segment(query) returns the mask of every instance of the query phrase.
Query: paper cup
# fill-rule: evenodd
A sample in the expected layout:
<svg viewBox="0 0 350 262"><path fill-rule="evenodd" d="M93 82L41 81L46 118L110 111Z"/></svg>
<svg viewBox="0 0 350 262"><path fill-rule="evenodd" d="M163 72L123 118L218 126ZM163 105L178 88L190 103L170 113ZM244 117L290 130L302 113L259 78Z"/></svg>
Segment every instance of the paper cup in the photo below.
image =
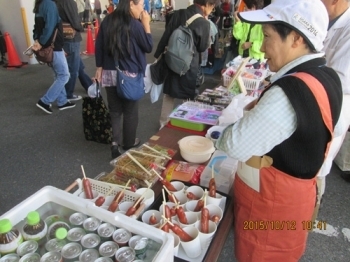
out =
<svg viewBox="0 0 350 262"><path fill-rule="evenodd" d="M195 212L187 211L185 213L187 220L188 223L186 224L181 223L179 219L178 219L180 227L184 228L185 227L190 226L194 226L195 224L198 220L198 216Z"/></svg>
<svg viewBox="0 0 350 262"><path fill-rule="evenodd" d="M202 198L204 194L204 190L201 187L197 186L191 186L187 188L185 194L186 192L186 196L190 202L191 199L192 200L197 200ZM195 195L197 199L192 199L188 198L188 193L191 193Z"/></svg>
<svg viewBox="0 0 350 262"><path fill-rule="evenodd" d="M184 192L182 191L176 191L178 192L174 192L173 194L177 199L179 201L179 205L183 205L187 202L187 198Z"/></svg>
<svg viewBox="0 0 350 262"><path fill-rule="evenodd" d="M181 239L180 238L180 243L184 251L189 258L195 258L201 255L201 249L199 237L199 232L197 228L193 226L187 226L189 227L185 227L182 229L194 239L188 242L181 241Z"/></svg>
<svg viewBox="0 0 350 262"><path fill-rule="evenodd" d="M92 190L93 195L93 199L87 199L85 193L85 192L80 193L78 196L81 198L91 201L95 202L99 196L100 195L98 191Z"/></svg>
<svg viewBox="0 0 350 262"><path fill-rule="evenodd" d="M178 251L180 243L180 238L174 233L172 232L169 234L173 235L174 239L174 256L177 256L178 255Z"/></svg>
<svg viewBox="0 0 350 262"><path fill-rule="evenodd" d="M196 207L199 200L190 200L192 201L188 201L185 205L185 210L188 211L195 213L197 215L198 219L200 219L201 213L201 211L194 211L195 207Z"/></svg>
<svg viewBox="0 0 350 262"><path fill-rule="evenodd" d="M143 195L146 190L147 190L147 191L143 197L144 197L145 209L147 209L154 201L154 191L151 189L143 188L137 189L135 193L141 195L139 196Z"/></svg>
<svg viewBox="0 0 350 262"><path fill-rule="evenodd" d="M185 186L184 183L183 183L179 181L171 181L173 182L169 182L176 188L176 191L170 191L174 193L175 192L183 191L181 192L183 192Z"/></svg>
<svg viewBox="0 0 350 262"><path fill-rule="evenodd" d="M101 207L107 207L108 210L108 208L112 202L114 198L114 196L107 196L106 198L105 196L105 201L102 205Z"/></svg>
<svg viewBox="0 0 350 262"><path fill-rule="evenodd" d="M169 206L170 210L171 209L176 206L175 203L171 202L166 202L166 205ZM162 215L163 213L163 204L162 204L159 209L159 211ZM173 217L177 216L175 215L171 216Z"/></svg>
<svg viewBox="0 0 350 262"><path fill-rule="evenodd" d="M125 201L121 203L120 203L118 207L118 210L121 211L127 212L128 209L134 205L134 202L129 201Z"/></svg>
<svg viewBox="0 0 350 262"><path fill-rule="evenodd" d="M209 204L214 204L218 206L220 205L222 198L222 196L218 193L216 193L216 197L215 198L211 197L208 194L206 197L206 203Z"/></svg>
<svg viewBox="0 0 350 262"><path fill-rule="evenodd" d="M219 206L212 204L210 204L205 207L208 209L209 213L209 217L210 219L214 216L216 215L219 216L219 222L217 224L220 222L223 216L223 212L221 208Z"/></svg>
<svg viewBox="0 0 350 262"><path fill-rule="evenodd" d="M149 210L145 212L144 212L142 216L142 220L143 222L152 226L157 227L159 226L162 219L162 213L157 210ZM152 225L150 224L149 223L150 217L153 215L153 213L156 219L157 223Z"/></svg>
<svg viewBox="0 0 350 262"><path fill-rule="evenodd" d="M199 221L196 222L195 225L199 232L199 239L201 244L201 248L202 250L206 250L208 247L217 229L217 224L212 221L209 220L209 229L208 233L202 233L201 230L201 222Z"/></svg>

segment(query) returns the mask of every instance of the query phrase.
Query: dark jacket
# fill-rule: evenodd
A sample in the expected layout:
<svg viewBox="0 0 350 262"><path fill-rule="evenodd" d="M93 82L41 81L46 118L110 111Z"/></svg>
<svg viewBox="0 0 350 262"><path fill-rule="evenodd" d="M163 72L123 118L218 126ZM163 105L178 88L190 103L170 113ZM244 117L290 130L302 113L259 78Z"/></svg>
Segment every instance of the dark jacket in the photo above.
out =
<svg viewBox="0 0 350 262"><path fill-rule="evenodd" d="M51 0L43 0L39 7L38 13L35 13L35 22L33 32L33 39L38 41L43 48L50 46L52 42L56 28L57 30L57 34L54 43L54 51L62 51L63 45L63 30L60 18L55 3Z"/></svg>
<svg viewBox="0 0 350 262"><path fill-rule="evenodd" d="M163 92L174 98L187 99L194 99L196 86L197 75L200 65L200 53L205 51L210 45L210 23L203 17L195 20L191 23L190 28L193 33L193 38L195 47L195 53L190 68L186 74L180 77L180 76L169 69L169 73L164 82ZM158 58L163 51L164 51L172 32L181 25L185 25L186 20L197 13L203 15L202 9L195 5L190 5L187 9L175 11L171 18L161 39L157 47L154 57Z"/></svg>
<svg viewBox="0 0 350 262"><path fill-rule="evenodd" d="M69 23L76 31L76 33L73 39L64 39L64 41L71 42L81 42L82 38L80 32L81 32L85 31L81 23L78 12L76 2L73 0L56 0L56 2L59 14L62 20L62 22Z"/></svg>

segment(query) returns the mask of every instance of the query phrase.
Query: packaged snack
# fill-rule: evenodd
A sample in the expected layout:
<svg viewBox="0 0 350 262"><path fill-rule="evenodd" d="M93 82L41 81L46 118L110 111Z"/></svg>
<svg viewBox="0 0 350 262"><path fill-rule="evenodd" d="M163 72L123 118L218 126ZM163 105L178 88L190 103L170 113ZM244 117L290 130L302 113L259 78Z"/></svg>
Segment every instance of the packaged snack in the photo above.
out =
<svg viewBox="0 0 350 262"><path fill-rule="evenodd" d="M165 171L164 169L163 175L168 181L173 180L179 180L187 182L191 182L193 184L199 184L200 180L200 177L205 167L205 165L195 164L182 161L172 160L168 165L166 169Z"/></svg>

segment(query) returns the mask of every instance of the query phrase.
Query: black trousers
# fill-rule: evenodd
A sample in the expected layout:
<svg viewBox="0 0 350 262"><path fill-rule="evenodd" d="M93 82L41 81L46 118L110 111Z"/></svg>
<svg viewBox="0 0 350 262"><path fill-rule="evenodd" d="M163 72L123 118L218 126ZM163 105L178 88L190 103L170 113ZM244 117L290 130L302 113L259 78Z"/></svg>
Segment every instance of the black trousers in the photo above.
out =
<svg viewBox="0 0 350 262"><path fill-rule="evenodd" d="M111 119L113 136L113 142L117 142L119 145L123 145L125 147L130 147L134 145L135 141L138 123L138 101L132 101L126 100L119 98L117 94L116 87L106 87L107 99Z"/></svg>

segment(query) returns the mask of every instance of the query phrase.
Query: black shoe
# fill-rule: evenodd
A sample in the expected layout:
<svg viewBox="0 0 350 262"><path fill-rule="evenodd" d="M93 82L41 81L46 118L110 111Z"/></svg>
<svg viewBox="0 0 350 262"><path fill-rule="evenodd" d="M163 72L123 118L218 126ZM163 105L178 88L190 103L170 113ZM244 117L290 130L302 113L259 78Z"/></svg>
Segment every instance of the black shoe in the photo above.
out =
<svg viewBox="0 0 350 262"><path fill-rule="evenodd" d="M125 150L128 150L135 147L139 146L141 141L139 140L141 139L137 138L136 137L134 145L130 146L123 146L124 151Z"/></svg>
<svg viewBox="0 0 350 262"><path fill-rule="evenodd" d="M58 106L59 110L63 110L75 107L76 105L73 103L68 101L67 103L61 106Z"/></svg>
<svg viewBox="0 0 350 262"><path fill-rule="evenodd" d="M111 147L111 151L112 159L114 159L120 156L121 154L120 149L119 151L119 146L117 145L112 145Z"/></svg>
<svg viewBox="0 0 350 262"><path fill-rule="evenodd" d="M37 102L36 106L41 109L45 112L49 114L52 114L51 106L46 104L41 101L41 99Z"/></svg>

